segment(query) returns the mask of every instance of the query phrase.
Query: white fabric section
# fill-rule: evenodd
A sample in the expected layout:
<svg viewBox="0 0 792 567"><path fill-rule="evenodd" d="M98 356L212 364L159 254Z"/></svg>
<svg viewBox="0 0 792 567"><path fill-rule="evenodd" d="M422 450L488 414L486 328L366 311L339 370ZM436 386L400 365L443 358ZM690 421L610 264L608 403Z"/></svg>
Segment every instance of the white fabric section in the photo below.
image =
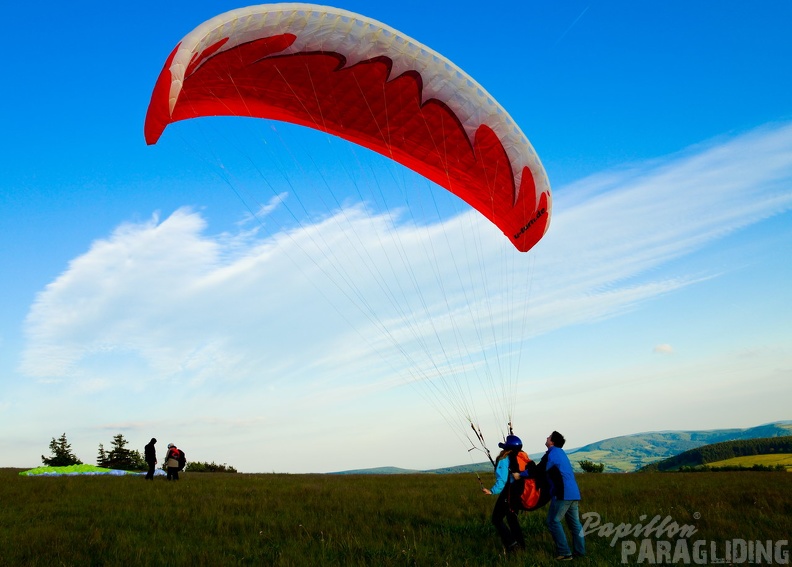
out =
<svg viewBox="0 0 792 567"><path fill-rule="evenodd" d="M171 65L172 83L170 93L170 112L174 108L182 87L185 70L195 55L224 38L230 38L220 52L259 38L286 33L294 34L297 39L283 54L310 51L336 52L346 57L348 66L376 56L386 56L393 61L392 79L408 71L417 71L424 80L423 99L435 98L447 104L457 116L471 139L480 125L487 124L499 137L512 164L515 175L515 186L519 190L523 166L528 165L533 172L538 197L542 192L549 192L549 182L544 169L532 145L511 117L477 82L440 54L384 24L348 11L329 7L297 3L285 3L246 7L224 13L200 25L183 39Z"/></svg>

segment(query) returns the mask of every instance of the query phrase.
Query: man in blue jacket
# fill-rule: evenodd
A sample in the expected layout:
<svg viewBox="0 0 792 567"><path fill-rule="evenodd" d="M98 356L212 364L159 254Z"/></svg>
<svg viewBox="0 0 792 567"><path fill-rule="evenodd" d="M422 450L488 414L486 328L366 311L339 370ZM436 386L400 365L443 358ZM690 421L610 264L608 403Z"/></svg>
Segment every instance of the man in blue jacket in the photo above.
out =
<svg viewBox="0 0 792 567"><path fill-rule="evenodd" d="M555 430L546 440L547 451L538 464L534 475L544 473L547 480L552 498L547 515L547 525L554 542L557 560L570 561L573 557L561 522L564 518L571 533L575 556L585 556L585 543L579 518L579 510L578 503L581 497L570 461L563 449L565 438ZM532 474L528 470L515 475L515 478L528 477Z"/></svg>

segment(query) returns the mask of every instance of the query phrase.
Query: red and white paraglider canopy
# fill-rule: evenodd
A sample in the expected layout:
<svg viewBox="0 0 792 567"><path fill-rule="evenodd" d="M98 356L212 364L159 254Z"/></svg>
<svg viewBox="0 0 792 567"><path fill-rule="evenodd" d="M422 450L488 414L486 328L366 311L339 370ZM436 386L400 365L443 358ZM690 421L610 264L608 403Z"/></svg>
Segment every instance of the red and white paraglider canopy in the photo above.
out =
<svg viewBox="0 0 792 567"><path fill-rule="evenodd" d="M460 197L500 228L520 252L531 249L547 231L551 210L551 195L546 173L531 144L508 114L477 82L437 52L383 24L348 11L316 5L288 3L256 6L234 10L209 20L187 35L171 53L155 86L144 127L147 143L155 144L169 123L202 116L249 116L285 121L327 132L380 153L408 167Z"/></svg>

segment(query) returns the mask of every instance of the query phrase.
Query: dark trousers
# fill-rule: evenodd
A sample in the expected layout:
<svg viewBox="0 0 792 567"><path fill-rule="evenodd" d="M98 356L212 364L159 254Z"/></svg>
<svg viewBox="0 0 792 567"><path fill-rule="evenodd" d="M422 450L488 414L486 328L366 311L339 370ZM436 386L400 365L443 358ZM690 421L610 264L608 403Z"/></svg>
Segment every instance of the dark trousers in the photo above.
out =
<svg viewBox="0 0 792 567"><path fill-rule="evenodd" d="M154 476L155 464L155 462L149 462L148 465L148 471L145 477L146 480L153 480Z"/></svg>
<svg viewBox="0 0 792 567"><path fill-rule="evenodd" d="M525 547L525 542L517 513L511 509L508 497L510 487L507 485L499 495L493 510L491 521L499 535L503 544L507 549L512 548L515 544L520 547ZM505 518L506 524L504 523Z"/></svg>
<svg viewBox="0 0 792 567"><path fill-rule="evenodd" d="M178 467L167 467L167 474L166 479L169 480L179 480Z"/></svg>

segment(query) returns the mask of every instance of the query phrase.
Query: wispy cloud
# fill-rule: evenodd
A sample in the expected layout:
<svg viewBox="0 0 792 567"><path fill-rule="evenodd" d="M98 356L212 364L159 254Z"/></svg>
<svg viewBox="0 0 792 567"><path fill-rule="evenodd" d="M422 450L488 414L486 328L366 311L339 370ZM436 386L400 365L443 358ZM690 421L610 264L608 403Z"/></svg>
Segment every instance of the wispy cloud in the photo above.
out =
<svg viewBox="0 0 792 567"><path fill-rule="evenodd" d="M109 237L97 241L38 295L26 321L27 342L19 368L25 375L43 380L57 380L83 391L137 389L176 382L188 390L222 396L275 396L307 384L316 396L351 396L392 385L395 376L444 388L462 403L466 393L454 391L466 376L484 384L504 374L509 381L519 373L521 347L531 338L560 328L615 316L647 301L719 274L662 272L659 268L735 231L792 208L792 125L784 124L713 142L664 159L610 172L556 190L552 229L534 251L524 256L511 250L501 234L472 212L419 227L394 213L372 213L359 204L339 209L323 219L263 237L251 231L212 237L201 214L184 208L167 217L119 226ZM265 215L280 202L280 196L265 206ZM671 352L669 345L659 345L655 352Z"/></svg>
<svg viewBox="0 0 792 567"><path fill-rule="evenodd" d="M278 208L279 205L285 201L288 196L288 192L282 192L268 199L268 202L260 206L258 210L253 214L249 213L245 215L239 224L244 225L254 221L261 222L274 211Z"/></svg>
<svg viewBox="0 0 792 567"><path fill-rule="evenodd" d="M653 347L653 352L658 354L665 355L673 354L674 350L671 344L660 344Z"/></svg>
<svg viewBox="0 0 792 567"><path fill-rule="evenodd" d="M571 30L581 19L589 9L591 7L587 5L575 19L565 30L558 38L553 45L554 48L558 46L559 44L564 38Z"/></svg>

